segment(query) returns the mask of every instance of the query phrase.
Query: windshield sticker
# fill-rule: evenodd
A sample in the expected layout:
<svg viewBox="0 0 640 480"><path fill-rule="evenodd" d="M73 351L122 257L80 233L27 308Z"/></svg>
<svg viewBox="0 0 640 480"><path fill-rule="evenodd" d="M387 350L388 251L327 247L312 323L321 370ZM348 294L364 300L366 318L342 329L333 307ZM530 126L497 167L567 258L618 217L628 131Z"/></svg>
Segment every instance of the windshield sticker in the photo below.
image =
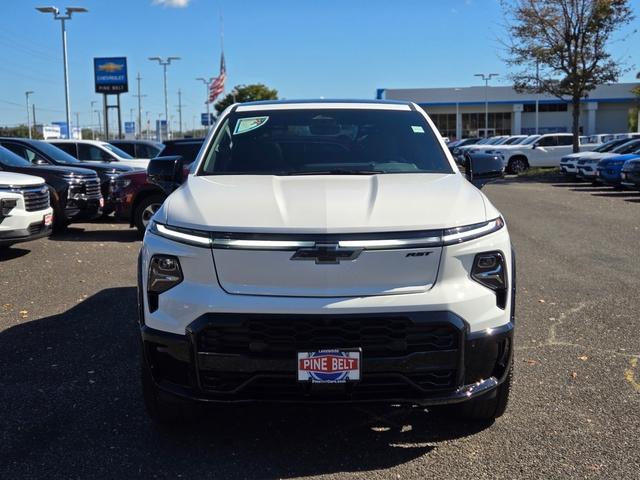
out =
<svg viewBox="0 0 640 480"><path fill-rule="evenodd" d="M268 116L264 116L260 117L256 117L246 118L239 119L235 126L234 135L245 133L256 129L262 126L266 123L269 118Z"/></svg>
<svg viewBox="0 0 640 480"><path fill-rule="evenodd" d="M425 133L423 127L421 126L411 126L413 132L416 133Z"/></svg>

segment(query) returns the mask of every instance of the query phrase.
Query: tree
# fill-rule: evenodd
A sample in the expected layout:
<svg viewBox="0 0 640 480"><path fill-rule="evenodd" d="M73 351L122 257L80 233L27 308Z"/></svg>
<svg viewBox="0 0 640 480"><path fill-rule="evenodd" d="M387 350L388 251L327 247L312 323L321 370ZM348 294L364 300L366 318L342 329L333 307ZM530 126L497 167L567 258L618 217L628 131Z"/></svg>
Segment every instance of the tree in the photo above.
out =
<svg viewBox="0 0 640 480"><path fill-rule="evenodd" d="M509 39L505 43L508 53L507 64L520 69L511 75L516 90L521 91L548 93L562 99L569 98L573 108L572 116L573 152L579 151L580 100L598 85L615 82L623 72L623 67L613 59L608 49L612 34L625 25L633 21L634 17L627 0L515 0L511 2L503 0L503 6L506 10Z"/></svg>
<svg viewBox="0 0 640 480"><path fill-rule="evenodd" d="M234 103L234 96L235 98L235 102L241 103L245 102L263 100L274 100L278 99L278 94L277 90L269 88L263 84L252 84L248 85L237 85L232 92L228 94L218 102L215 104L215 108L219 114L226 108Z"/></svg>

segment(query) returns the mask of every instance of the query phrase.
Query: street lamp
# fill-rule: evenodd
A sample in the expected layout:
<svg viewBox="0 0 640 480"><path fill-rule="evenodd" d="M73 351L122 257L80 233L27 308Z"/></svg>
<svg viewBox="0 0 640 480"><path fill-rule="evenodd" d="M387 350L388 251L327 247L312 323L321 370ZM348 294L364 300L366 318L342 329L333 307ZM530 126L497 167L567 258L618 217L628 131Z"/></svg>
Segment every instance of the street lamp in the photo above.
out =
<svg viewBox="0 0 640 480"><path fill-rule="evenodd" d="M164 90L164 97L165 117L168 121L169 116L168 115L168 105L167 82L167 66L170 65L173 60L180 60L180 57L171 56L164 58L155 56L157 57L149 57L148 59L151 61L157 61L163 68Z"/></svg>
<svg viewBox="0 0 640 480"><path fill-rule="evenodd" d="M28 133L30 140L32 137L31 121L30 116L29 99L29 95L33 94L35 92L31 91L25 91L26 101L27 115Z"/></svg>
<svg viewBox="0 0 640 480"><path fill-rule="evenodd" d="M499 76L499 74L495 73L490 73L488 74L474 74L474 76L481 77L485 82L485 134L485 138L488 137L488 83L491 78Z"/></svg>
<svg viewBox="0 0 640 480"><path fill-rule="evenodd" d="M205 84L206 88L206 102L205 100L206 105L207 123L206 122L207 128L210 126L210 105L208 99L210 86L214 79L213 77L212 77L207 80L208 79L201 77L196 78L197 81L201 81Z"/></svg>
<svg viewBox="0 0 640 480"><path fill-rule="evenodd" d="M66 20L71 20L73 13L84 13L89 11L85 8L81 7L66 7L65 11L65 15L61 15L60 10L56 7L51 6L47 7L36 7L37 10L42 13L52 13L54 17L54 20L61 20L62 37L63 57L64 74L65 94L66 121L67 123L67 138L71 138L70 132L71 126L70 101L69 96L68 66L67 51L67 37L65 25Z"/></svg>
<svg viewBox="0 0 640 480"><path fill-rule="evenodd" d="M102 127L101 118L102 114L101 110L97 109L93 112L96 113L98 120L98 136L101 136L102 134Z"/></svg>

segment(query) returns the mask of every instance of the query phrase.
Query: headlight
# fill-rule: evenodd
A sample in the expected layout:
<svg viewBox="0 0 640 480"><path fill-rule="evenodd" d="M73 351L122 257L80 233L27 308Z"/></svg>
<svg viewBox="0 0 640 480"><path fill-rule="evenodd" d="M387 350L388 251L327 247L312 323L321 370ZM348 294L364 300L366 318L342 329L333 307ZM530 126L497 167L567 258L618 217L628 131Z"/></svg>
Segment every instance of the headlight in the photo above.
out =
<svg viewBox="0 0 640 480"><path fill-rule="evenodd" d="M475 281L492 290L496 295L496 303L498 307L504 309L506 304L508 286L505 262L502 252L487 252L475 255L471 274L471 278Z"/></svg>
<svg viewBox="0 0 640 480"><path fill-rule="evenodd" d="M442 242L443 245L451 245L475 239L494 232L504 227L504 220L500 217L496 218L496 219L486 222L454 228L445 229L443 233Z"/></svg>
<svg viewBox="0 0 640 480"><path fill-rule="evenodd" d="M132 182L132 180L131 179L121 178L117 178L116 176L115 181L115 188L120 190L123 189L127 188Z"/></svg>
<svg viewBox="0 0 640 480"><path fill-rule="evenodd" d="M152 221L149 226L149 231L155 234L169 239L175 241L201 247L210 247L212 243L210 234L206 232L169 226Z"/></svg>
<svg viewBox="0 0 640 480"><path fill-rule="evenodd" d="M152 312L158 309L158 295L168 290L182 282L183 278L179 261L177 257L168 255L154 255L151 259L149 267L148 276L147 289L149 301L149 310Z"/></svg>

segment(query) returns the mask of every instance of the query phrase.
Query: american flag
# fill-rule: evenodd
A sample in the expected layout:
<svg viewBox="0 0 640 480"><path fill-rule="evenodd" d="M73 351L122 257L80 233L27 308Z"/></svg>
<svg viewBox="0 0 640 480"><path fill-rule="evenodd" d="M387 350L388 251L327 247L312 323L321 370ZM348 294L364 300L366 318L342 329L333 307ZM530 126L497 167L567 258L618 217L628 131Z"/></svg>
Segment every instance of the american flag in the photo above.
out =
<svg viewBox="0 0 640 480"><path fill-rule="evenodd" d="M211 103L224 91L226 76L226 69L224 55L223 51L221 55L220 72L219 76L215 78L213 82L210 84L208 102Z"/></svg>

